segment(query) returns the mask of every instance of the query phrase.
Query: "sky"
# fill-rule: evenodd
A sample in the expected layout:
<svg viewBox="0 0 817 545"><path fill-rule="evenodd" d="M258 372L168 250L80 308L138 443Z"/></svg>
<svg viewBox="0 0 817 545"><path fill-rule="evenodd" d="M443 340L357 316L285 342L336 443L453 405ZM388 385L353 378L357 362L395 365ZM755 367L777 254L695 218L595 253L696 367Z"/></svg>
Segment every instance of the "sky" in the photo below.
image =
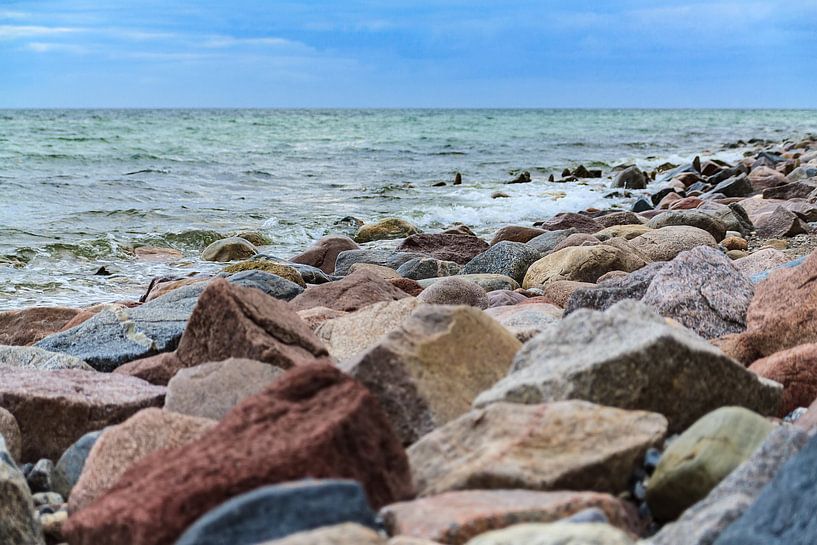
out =
<svg viewBox="0 0 817 545"><path fill-rule="evenodd" d="M750 108L754 107L817 108L817 0L672 1L424 0L265 1L155 0L0 0L0 107L423 107Z"/></svg>

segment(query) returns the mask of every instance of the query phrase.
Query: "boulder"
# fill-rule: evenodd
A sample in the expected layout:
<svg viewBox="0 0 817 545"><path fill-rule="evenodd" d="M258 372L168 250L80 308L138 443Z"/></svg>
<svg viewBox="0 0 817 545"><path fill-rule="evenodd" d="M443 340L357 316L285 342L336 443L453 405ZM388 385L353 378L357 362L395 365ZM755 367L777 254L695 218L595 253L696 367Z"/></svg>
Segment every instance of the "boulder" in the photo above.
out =
<svg viewBox="0 0 817 545"><path fill-rule="evenodd" d="M19 426L14 416L5 409L0 406L0 439L4 439L6 448L12 459L16 461L20 461L22 452L22 438Z"/></svg>
<svg viewBox="0 0 817 545"><path fill-rule="evenodd" d="M476 256L488 249L489 245L481 239L470 235L456 234L439 234L418 234L407 237L397 248L397 252L407 252L423 254L444 261L452 261L463 266Z"/></svg>
<svg viewBox="0 0 817 545"><path fill-rule="evenodd" d="M165 389L132 377L71 369L45 372L27 369L4 369L0 383L0 405L11 413L18 422L23 440L21 461L34 462L42 458L58 459L63 452L84 434L124 420L141 409L163 404Z"/></svg>
<svg viewBox="0 0 817 545"><path fill-rule="evenodd" d="M717 247L717 243L714 237L706 231L696 227L686 226L668 226L645 233L629 241L631 245L654 261L670 261L680 253L701 246Z"/></svg>
<svg viewBox="0 0 817 545"><path fill-rule="evenodd" d="M548 303L535 303L520 305L495 307L487 309L485 313L511 332L520 342L525 342L536 335L547 326L559 321L562 316L562 309Z"/></svg>
<svg viewBox="0 0 817 545"><path fill-rule="evenodd" d="M658 412L668 419L671 432L682 431L703 415L721 406L740 405L765 415L777 414L782 392L780 384L764 381L687 329L669 324L643 303L625 299L604 312L583 309L576 311L527 342L516 356L509 375L476 399L475 406L484 406L494 402L540 403L568 399L581 399L609 406Z"/></svg>
<svg viewBox="0 0 817 545"><path fill-rule="evenodd" d="M560 307L565 307L573 293L580 289L591 288L596 285L588 282L582 282L563 280L559 280L545 285L542 289L544 302L548 302Z"/></svg>
<svg viewBox="0 0 817 545"><path fill-rule="evenodd" d="M570 212L564 212L556 215L542 222L538 222L533 225L549 231L556 231L574 229L578 232L591 234L601 230L604 226L592 218L586 215Z"/></svg>
<svg viewBox="0 0 817 545"><path fill-rule="evenodd" d="M748 369L763 377L777 382L783 385L783 401L777 416L783 417L799 407L809 407L817 398L817 344L809 343L781 351L755 361Z"/></svg>
<svg viewBox="0 0 817 545"><path fill-rule="evenodd" d="M475 397L505 375L515 354L521 345L509 332L479 310L466 306L447 306L429 305L418 307L401 325L359 356L340 365L343 370L358 380L376 395L404 444L410 444L425 434L468 411Z"/></svg>
<svg viewBox="0 0 817 545"><path fill-rule="evenodd" d="M635 545L627 534L607 524L601 523L586 523L556 522L548 524L519 524L506 529L489 532L471 540L465 545L612 545Z"/></svg>
<svg viewBox="0 0 817 545"><path fill-rule="evenodd" d="M97 545L108 542L124 545L162 545L174 543L186 528L197 519L230 498L261 487L308 477L353 479L362 483L372 507L378 508L413 495L408 464L403 450L375 397L354 380L329 365L308 365L292 370L261 392L238 405L211 430L199 439L180 447L153 453L131 466L113 488L99 500L70 517L63 530L67 541L73 545Z"/></svg>
<svg viewBox="0 0 817 545"><path fill-rule="evenodd" d="M612 187L616 188L635 189L646 189L648 178L637 166L631 166L619 172L613 181Z"/></svg>
<svg viewBox="0 0 817 545"><path fill-rule="evenodd" d="M539 235L545 233L546 231L538 228L521 226L506 226L499 229L494 235L489 245L494 245L502 241L507 241L525 243Z"/></svg>
<svg viewBox="0 0 817 545"><path fill-rule="evenodd" d="M817 188L817 184L799 181L798 182L788 183L763 190L762 195L763 199L776 199L780 200L801 199L807 199Z"/></svg>
<svg viewBox="0 0 817 545"><path fill-rule="evenodd" d="M768 213L764 214L757 218L754 222L757 229L757 236L763 238L774 238L789 237L804 233L808 233L810 230L807 224L796 214L781 206Z"/></svg>
<svg viewBox="0 0 817 545"><path fill-rule="evenodd" d="M375 515L367 503L365 492L357 482L336 480L306 480L260 488L233 498L201 517L176 541L176 545L256 545L266 540L282 538L295 533L343 523L355 523L376 529Z"/></svg>
<svg viewBox="0 0 817 545"><path fill-rule="evenodd" d="M457 274L460 270L460 266L452 261L443 261L433 258L414 258L401 265L396 272L399 276L415 280L449 276Z"/></svg>
<svg viewBox="0 0 817 545"><path fill-rule="evenodd" d="M113 486L130 466L149 454L160 450L178 447L196 439L202 435L217 423L213 420L189 416L156 408L149 408L138 412L120 424L107 427L94 443L84 464L82 472L70 495L69 504L69 512L76 512L91 504Z"/></svg>
<svg viewBox="0 0 817 545"><path fill-rule="evenodd" d="M751 171L748 176L748 180L755 192L760 192L769 189L785 185L789 182L783 173L779 172L773 168L766 166L759 166Z"/></svg>
<svg viewBox="0 0 817 545"><path fill-rule="evenodd" d="M614 212L605 213L594 217L594 220L606 228L618 225L636 225L644 223L639 215L629 211L612 211Z"/></svg>
<svg viewBox="0 0 817 545"><path fill-rule="evenodd" d="M164 408L168 411L207 419L220 420L235 406L247 398L260 392L283 374L283 370L276 366L249 359L230 358L222 361L210 362L179 370L168 382Z"/></svg>
<svg viewBox="0 0 817 545"><path fill-rule="evenodd" d="M363 243L380 240L403 238L421 232L418 228L409 222L398 218L385 218L375 223L362 225L355 234L354 241L358 243Z"/></svg>
<svg viewBox="0 0 817 545"><path fill-rule="evenodd" d="M0 346L0 368L17 368L42 370L75 369L93 371L93 368L80 359L64 353L52 352L33 346Z"/></svg>
<svg viewBox="0 0 817 545"><path fill-rule="evenodd" d="M307 286L297 269L280 262L266 259L260 259L256 255L255 258L230 265L221 270L223 273L232 274L250 271L262 271L274 275L299 286L304 289ZM291 297L278 297L280 298L291 299L294 295Z"/></svg>
<svg viewBox="0 0 817 545"><path fill-rule="evenodd" d="M765 248L757 251L745 257L733 261L733 265L742 273L750 279L755 275L775 268L788 262L789 258L781 251L773 248Z"/></svg>
<svg viewBox="0 0 817 545"><path fill-rule="evenodd" d="M354 523L345 523L331 526L327 526L314 530L298 532L277 540L267 541L258 545L387 545L386 539L370 528ZM394 545L389 540L388 545ZM427 543L424 545L436 545Z"/></svg>
<svg viewBox="0 0 817 545"><path fill-rule="evenodd" d="M297 311L319 306L344 311L354 311L377 302L398 300L409 296L406 293L375 274L365 270L353 273L341 280L329 283L311 287L290 302L290 307Z"/></svg>
<svg viewBox="0 0 817 545"><path fill-rule="evenodd" d="M475 284L483 289L485 293L498 290L514 290L519 288L519 284L513 279L507 276L498 274L459 274L454 277L435 278L431 278L418 281L417 284L423 288L428 288L441 281L448 282L453 278Z"/></svg>
<svg viewBox="0 0 817 545"><path fill-rule="evenodd" d="M292 269L292 274L300 280L297 283L267 271L261 270L251 269L229 275L225 275L229 283L247 288L254 288L274 298L289 301L304 291L304 283L299 274Z"/></svg>
<svg viewBox="0 0 817 545"><path fill-rule="evenodd" d="M385 280L390 280L402 278L402 276L396 270L386 266L369 263L355 263L350 266L348 273L351 274L363 270L372 273ZM434 259L432 258L413 258L405 263L415 262L421 259Z"/></svg>
<svg viewBox="0 0 817 545"><path fill-rule="evenodd" d="M24 346L32 344L51 334L61 331L65 325L83 311L79 309L62 307L32 307L23 309L0 312L0 345Z"/></svg>
<svg viewBox="0 0 817 545"><path fill-rule="evenodd" d="M540 253L524 243L504 241L492 246L487 250L475 257L462 268L462 274L500 274L513 278L517 283L522 283L528 268L541 257Z"/></svg>
<svg viewBox="0 0 817 545"><path fill-rule="evenodd" d="M802 165L795 168L786 176L787 180L790 182L802 181L811 178L817 177L817 166L812 165Z"/></svg>
<svg viewBox="0 0 817 545"><path fill-rule="evenodd" d="M593 235L585 233L574 233L558 244L553 250L553 252L557 252L557 251L567 247L580 246L591 246L600 244L600 240Z"/></svg>
<svg viewBox="0 0 817 545"><path fill-rule="evenodd" d="M417 281L405 278L389 279L390 284L404 292L407 296L416 297L423 291L423 287Z"/></svg>
<svg viewBox="0 0 817 545"><path fill-rule="evenodd" d="M8 451L4 440L0 436L0 499L0 543L11 545L45 545L39 522L35 517L35 511L31 493L22 472L17 468Z"/></svg>
<svg viewBox="0 0 817 545"><path fill-rule="evenodd" d="M745 197L751 195L755 191L748 177L744 174L738 174L717 183L714 188L709 191L706 195L722 195L725 197Z"/></svg>
<svg viewBox="0 0 817 545"><path fill-rule="evenodd" d="M613 525L627 532L634 532L637 527L635 510L623 501L604 493L562 491L546 492L518 490L469 490L450 492L386 506L381 512L386 528L390 535L403 535L450 544L461 544L478 535L522 523L543 523L554 522L591 508L599 509Z"/></svg>
<svg viewBox="0 0 817 545"><path fill-rule="evenodd" d="M517 291L513 291L505 289L500 290L496 290L485 293L489 301L489 308L517 305L517 304L528 300L528 297L524 294Z"/></svg>
<svg viewBox="0 0 817 545"><path fill-rule="evenodd" d="M313 307L308 309L297 312L298 316L314 331L321 324L327 320L347 315L349 313L345 311L341 311L324 307Z"/></svg>
<svg viewBox="0 0 817 545"><path fill-rule="evenodd" d="M615 494L626 490L632 472L640 463L646 451L662 442L666 433L667 420L660 415L641 411L629 411L597 405L582 401L566 401L537 405L522 405L511 403L497 403L467 413L423 437L408 450L412 471L419 496L428 496L454 490L522 488L541 491L572 490L590 490Z"/></svg>
<svg viewBox="0 0 817 545"><path fill-rule="evenodd" d="M770 421L741 407L722 407L705 415L672 442L662 455L655 471L648 481L646 498L652 514L656 519L666 521L675 519L690 506L705 498L714 487L731 472L749 458L764 441L774 426Z"/></svg>
<svg viewBox="0 0 817 545"><path fill-rule="evenodd" d="M344 276L352 272L351 267L357 263L378 265L390 268L395 270L408 261L417 258L429 257L418 253L406 252L396 252L391 250L375 249L363 249L359 250L348 250L340 252L336 258L335 275Z"/></svg>
<svg viewBox="0 0 817 545"><path fill-rule="evenodd" d="M539 235L529 240L526 244L543 255L552 252L556 246L569 237L569 236L578 232L575 228L569 228L569 229L546 231Z"/></svg>
<svg viewBox="0 0 817 545"><path fill-rule="evenodd" d="M659 229L670 226L689 226L698 228L708 232L714 238L716 242L722 241L725 237L727 229L725 224L714 216L698 210L674 210L659 214L651 219L646 225L653 229Z"/></svg>
<svg viewBox="0 0 817 545"><path fill-rule="evenodd" d="M422 303L444 305L467 305L483 309L487 308L490 304L484 289L475 283L458 277L447 277L434 282L434 283L425 289L418 295L417 300Z"/></svg>
<svg viewBox="0 0 817 545"><path fill-rule="evenodd" d="M103 430L99 430L86 433L81 437L64 452L55 466L53 478L53 490L64 498L69 499L72 490L79 478L84 467L85 462L91 449L98 438L101 434Z"/></svg>
<svg viewBox="0 0 817 545"><path fill-rule="evenodd" d="M620 237L629 240L648 232L652 230L652 227L640 223L636 224L614 225L603 229L593 234L594 237L603 242L612 238Z"/></svg>
<svg viewBox="0 0 817 545"><path fill-rule="evenodd" d="M202 260L207 261L224 262L235 261L248 258L253 256L258 252L253 244L243 238L235 237L229 237L214 242L205 248L201 255Z"/></svg>
<svg viewBox="0 0 817 545"><path fill-rule="evenodd" d="M532 264L526 274L522 285L525 289L535 287L542 288L550 283L561 280L568 280L586 282L594 282L602 275L612 270L623 270L628 273L644 266L645 262L636 255L628 253L616 247L603 244L594 246L568 247L548 255Z"/></svg>
<svg viewBox="0 0 817 545"><path fill-rule="evenodd" d="M335 269L335 264L338 254L344 251L351 250L356 250L360 248L351 238L340 235L329 235L323 237L316 242L302 253L290 259L291 262L309 265L318 268L328 274L332 274Z"/></svg>
<svg viewBox="0 0 817 545"><path fill-rule="evenodd" d="M418 300L412 297L408 297L400 300L377 303L342 317L327 320L315 330L317 337L322 341L329 351L330 355L338 361L346 360L375 345L386 334L398 328L405 321L418 305Z"/></svg>
<svg viewBox="0 0 817 545"><path fill-rule="evenodd" d="M645 267L617 278L610 279L596 285L591 285L575 289L564 304L565 316L581 308L586 308L603 311L608 309L620 301L628 299L641 301L656 276L666 264L666 262L648 263Z"/></svg>

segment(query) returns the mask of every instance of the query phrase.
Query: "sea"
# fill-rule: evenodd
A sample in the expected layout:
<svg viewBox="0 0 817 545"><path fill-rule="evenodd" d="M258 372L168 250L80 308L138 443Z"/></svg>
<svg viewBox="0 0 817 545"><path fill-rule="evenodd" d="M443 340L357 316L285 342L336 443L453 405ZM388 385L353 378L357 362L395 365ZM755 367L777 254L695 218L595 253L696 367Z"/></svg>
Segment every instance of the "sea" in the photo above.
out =
<svg viewBox="0 0 817 545"><path fill-rule="evenodd" d="M0 110L0 310L36 305L87 305L140 297L152 277L219 271L220 265L200 261L200 250L217 236L248 230L264 233L272 243L263 252L285 258L297 254L321 236L344 229L335 223L349 215L369 223L385 217L401 217L430 232L460 222L487 238L500 225L528 225L562 211L629 206L638 195L610 197L610 177L613 167L633 163L645 169L690 161L695 155L732 161L749 152L759 140L794 140L817 131L817 110L431 110L125 109L121 110ZM184 255L175 263L158 263L135 258L133 248L140 246L172 247ZM604 171L604 178L564 183L546 181L580 165ZM530 171L532 183L507 185L520 171ZM463 185L451 185L456 172L462 173ZM492 199L497 190L509 196Z"/></svg>

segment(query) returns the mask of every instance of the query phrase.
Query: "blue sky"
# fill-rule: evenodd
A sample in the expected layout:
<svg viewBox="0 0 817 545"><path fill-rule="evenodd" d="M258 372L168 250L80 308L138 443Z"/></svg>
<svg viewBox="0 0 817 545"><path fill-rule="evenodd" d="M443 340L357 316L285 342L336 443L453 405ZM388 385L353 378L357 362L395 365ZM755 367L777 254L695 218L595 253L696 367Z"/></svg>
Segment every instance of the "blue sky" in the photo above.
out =
<svg viewBox="0 0 817 545"><path fill-rule="evenodd" d="M0 107L696 107L817 107L817 0L759 1L561 1L395 0L299 1L62 0L0 1Z"/></svg>

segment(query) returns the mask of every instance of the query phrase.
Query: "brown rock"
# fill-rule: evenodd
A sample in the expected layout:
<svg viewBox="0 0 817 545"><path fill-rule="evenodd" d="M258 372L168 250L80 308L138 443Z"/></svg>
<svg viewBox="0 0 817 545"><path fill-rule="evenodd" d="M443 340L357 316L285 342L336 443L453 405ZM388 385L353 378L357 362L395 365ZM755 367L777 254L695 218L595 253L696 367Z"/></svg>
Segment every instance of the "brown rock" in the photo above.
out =
<svg viewBox="0 0 817 545"><path fill-rule="evenodd" d="M460 265L465 265L476 256L488 249L489 245L483 240L473 236L458 234L416 234L408 237L397 247L396 251L418 253L430 256L440 260L452 261Z"/></svg>
<svg viewBox="0 0 817 545"><path fill-rule="evenodd" d="M104 310L114 310L123 306L115 303L111 304L101 304L90 307L83 308L80 312L65 324L59 331L65 331L81 324Z"/></svg>
<svg viewBox="0 0 817 545"><path fill-rule="evenodd" d="M565 280L561 280L550 283L543 287L543 296L545 301L560 307L564 308L571 295L578 289L592 287L596 285L594 283Z"/></svg>
<svg viewBox="0 0 817 545"><path fill-rule="evenodd" d="M299 311L319 306L344 311L354 311L377 302L397 300L408 297L408 294L372 272L364 270L350 274L341 280L310 287L292 300L289 304L294 310Z"/></svg>
<svg viewBox="0 0 817 545"><path fill-rule="evenodd" d="M22 446L22 439L19 426L14 416L6 410L0 407L0 435L5 441L6 446L13 459L18 462L21 462Z"/></svg>
<svg viewBox="0 0 817 545"><path fill-rule="evenodd" d="M502 241L518 242L525 243L545 232L546 230L532 227L516 226L506 226L501 228L495 233L490 245L492 246Z"/></svg>
<svg viewBox="0 0 817 545"><path fill-rule="evenodd" d="M643 234L629 241L631 245L654 261L670 261L680 253L701 246L717 247L717 243L712 235L705 230L690 226L666 226Z"/></svg>
<svg viewBox="0 0 817 545"><path fill-rule="evenodd" d="M86 460L81 474L71 493L69 503L69 512L74 513L90 504L111 488L131 465L149 454L159 450L178 447L196 439L214 426L217 422L210 419L194 417L150 407L138 412L123 423L106 428L94 444Z"/></svg>
<svg viewBox="0 0 817 545"><path fill-rule="evenodd" d="M394 279L388 281L393 286L399 289L408 295L408 296L417 297L424 289L417 281L406 278Z"/></svg>
<svg viewBox="0 0 817 545"><path fill-rule="evenodd" d="M569 280L583 282L594 282L602 275L612 270L622 270L626 272L631 272L644 266L646 262L633 253L629 253L616 247L604 244L593 246L582 246L565 248L547 255L530 266L525 276L522 287L527 289L533 287L542 288L553 282L561 280Z"/></svg>
<svg viewBox="0 0 817 545"><path fill-rule="evenodd" d="M817 398L817 344L809 343L778 352L770 356L755 361L748 369L761 376L775 381L783 385L783 402L778 416L782 417L799 407L809 407Z"/></svg>
<svg viewBox="0 0 817 545"><path fill-rule="evenodd" d="M665 210L670 208L669 207L673 204L683 199L678 193L672 192L664 196L659 202L656 206L657 209Z"/></svg>
<svg viewBox="0 0 817 545"><path fill-rule="evenodd" d="M328 320L347 315L347 312L328 308L326 307L314 307L297 312L298 315L313 331L323 323Z"/></svg>
<svg viewBox="0 0 817 545"><path fill-rule="evenodd" d="M377 396L404 444L410 444L423 435L468 411L475 397L505 375L521 343L500 325L480 311L469 306L447 306L430 305L419 307L396 329L383 338L374 346L350 361L341 364L342 369L360 381Z"/></svg>
<svg viewBox="0 0 817 545"><path fill-rule="evenodd" d="M633 212L627 211L617 211L606 214L602 214L594 217L594 220L605 228L611 227L617 225L628 225L633 224L635 225L643 223L641 218Z"/></svg>
<svg viewBox="0 0 817 545"><path fill-rule="evenodd" d="M329 365L310 365L292 370L261 393L248 399L230 412L217 426L197 440L177 448L155 452L133 465L107 494L69 519L64 532L71 545L100 545L107 542L122 545L172 545L186 527L203 514L227 499L262 486L305 478L344 478L358 480L366 491L370 502L374 508L411 497L413 491L406 457L387 419L373 395L354 380Z"/></svg>
<svg viewBox="0 0 817 545"><path fill-rule="evenodd" d="M485 290L479 285L460 276L452 276L439 279L425 289L418 297L418 301L422 303L442 305L467 305L483 309L488 308L490 303Z"/></svg>
<svg viewBox="0 0 817 545"><path fill-rule="evenodd" d="M400 534L455 545L465 544L469 539L486 532L526 522L547 523L566 518L583 510L593 508L601 510L612 525L631 533L637 533L637 515L633 507L618 499L604 493L563 491L551 492L542 492L526 490L469 490L451 492L387 506L381 512L388 532L392 535Z"/></svg>
<svg viewBox="0 0 817 545"><path fill-rule="evenodd" d="M560 320L563 313L562 309L551 304L543 303L528 303L522 305L500 306L487 309L485 313L501 324L521 342L527 341L549 325Z"/></svg>
<svg viewBox="0 0 817 545"><path fill-rule="evenodd" d="M545 221L536 223L535 226L548 231L562 230L573 228L578 232L592 234L606 227L594 219L586 215L575 213L560 213Z"/></svg>
<svg viewBox="0 0 817 545"><path fill-rule="evenodd" d="M744 238L733 236L724 238L721 244L726 250L737 250L746 251L748 248L748 243Z"/></svg>
<svg viewBox="0 0 817 545"><path fill-rule="evenodd" d="M703 205L704 201L698 197L692 196L688 196L690 197L685 197L670 203L668 207L669 210L675 210L696 209Z"/></svg>
<svg viewBox="0 0 817 545"><path fill-rule="evenodd" d="M750 183L751 183L753 190L757 192L787 184L788 182L784 174L766 166L761 166L752 170L748 177Z"/></svg>
<svg viewBox="0 0 817 545"><path fill-rule="evenodd" d="M221 272L232 274L252 270L258 270L270 273L295 283L302 287L306 287L306 284L299 272L293 267L280 262L273 261L268 259L256 259L239 262L225 267Z"/></svg>
<svg viewBox="0 0 817 545"><path fill-rule="evenodd" d="M340 235L329 235L323 237L302 253L290 259L291 262L309 265L320 269L328 274L333 274L335 267L335 262L338 254L343 251L359 249L360 247L351 238Z"/></svg>
<svg viewBox="0 0 817 545"><path fill-rule="evenodd" d="M789 237L804 233L808 233L810 230L807 224L796 214L781 206L779 206L772 211L761 215L754 221L758 237L765 238Z"/></svg>
<svg viewBox="0 0 817 545"><path fill-rule="evenodd" d="M147 294L143 298L145 302L153 300L163 296L175 290L188 285L209 281L211 277L195 277L165 281L158 281L154 284L153 282Z"/></svg>
<svg viewBox="0 0 817 545"><path fill-rule="evenodd" d="M606 241L610 239L620 237L626 240L630 240L640 235L652 230L652 228L640 223L638 224L613 225L591 235L601 241Z"/></svg>
<svg viewBox="0 0 817 545"><path fill-rule="evenodd" d="M0 384L0 405L14 415L21 430L23 441L21 461L34 462L42 458L57 460L65 450L84 434L122 421L142 408L163 405L165 389L132 377L78 370L43 371L22 369L3 369Z"/></svg>
<svg viewBox="0 0 817 545"><path fill-rule="evenodd" d="M353 263L349 269L349 273L353 273L363 269L376 275L385 280L401 278L400 274L398 274L396 270L386 266L369 263Z"/></svg>
<svg viewBox="0 0 817 545"><path fill-rule="evenodd" d="M542 405L527 405L499 402L470 412L425 436L412 446L408 452L416 487L420 496L427 496L453 490L523 488L535 490L589 490L616 493L626 490L633 469L640 464L647 449L659 445L667 432L667 420L660 414L611 408L582 401L561 401Z"/></svg>
<svg viewBox="0 0 817 545"><path fill-rule="evenodd" d="M593 235L585 233L575 233L570 235L554 247L553 252L560 250L567 247L580 246L591 246L601 244L600 240Z"/></svg>
<svg viewBox="0 0 817 545"><path fill-rule="evenodd" d="M20 346L33 344L53 333L61 331L69 321L81 313L81 309L61 307L34 307L25 309L0 312L0 345L9 345Z"/></svg>

